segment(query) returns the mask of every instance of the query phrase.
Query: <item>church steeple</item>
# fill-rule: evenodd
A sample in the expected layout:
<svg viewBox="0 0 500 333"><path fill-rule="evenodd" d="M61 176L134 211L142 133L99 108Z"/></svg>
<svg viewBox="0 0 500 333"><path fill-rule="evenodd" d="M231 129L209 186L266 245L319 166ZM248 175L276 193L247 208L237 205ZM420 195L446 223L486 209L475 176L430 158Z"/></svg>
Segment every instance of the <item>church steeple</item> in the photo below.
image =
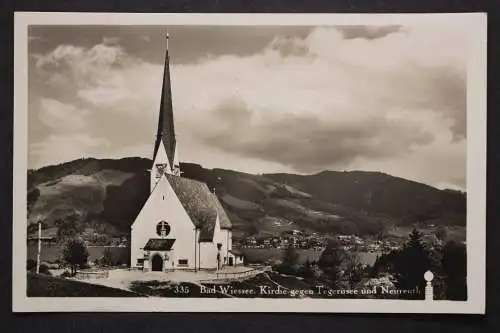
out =
<svg viewBox="0 0 500 333"><path fill-rule="evenodd" d="M155 180L159 179L160 175L165 172L176 175L180 175L179 165L176 148L176 139L174 125L171 84L170 74L169 53L168 45L169 37L167 32L166 39L166 48L161 98L159 114L158 127L155 141L153 158L155 173ZM152 187L155 182L152 178Z"/></svg>
<svg viewBox="0 0 500 333"><path fill-rule="evenodd" d="M176 144L176 140L174 126L171 85L168 43L169 39L169 35L167 32L166 39L166 48L164 68L163 81L161 96L160 109L157 134L154 149L153 159L155 160L158 153L158 150L161 146L162 142L168 158L169 165L169 169L173 171L177 166L175 164Z"/></svg>

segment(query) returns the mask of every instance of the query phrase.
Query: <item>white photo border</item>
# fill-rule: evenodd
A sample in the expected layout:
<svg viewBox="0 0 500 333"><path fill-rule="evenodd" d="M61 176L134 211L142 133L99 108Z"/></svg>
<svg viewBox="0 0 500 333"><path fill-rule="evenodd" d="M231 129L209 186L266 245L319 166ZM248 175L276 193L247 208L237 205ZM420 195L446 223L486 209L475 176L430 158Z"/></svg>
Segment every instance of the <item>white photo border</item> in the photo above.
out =
<svg viewBox="0 0 500 333"><path fill-rule="evenodd" d="M423 14L173 14L147 13L55 13L15 12L14 37L14 109L13 214L13 256L12 311L17 312L216 312L270 312L359 313L448 313L485 314L486 220L486 17L485 13ZM243 26L262 25L312 26L329 25L416 25L434 23L469 25L468 36L469 41L467 75L467 217L466 232L467 254L467 301L374 300L370 299L268 299L258 298L246 299L238 298L224 299L202 298L152 298L37 297L27 297L26 260L27 256L26 237L27 196L28 106L27 100L28 80L28 26L33 25L127 25L154 26L193 25Z"/></svg>

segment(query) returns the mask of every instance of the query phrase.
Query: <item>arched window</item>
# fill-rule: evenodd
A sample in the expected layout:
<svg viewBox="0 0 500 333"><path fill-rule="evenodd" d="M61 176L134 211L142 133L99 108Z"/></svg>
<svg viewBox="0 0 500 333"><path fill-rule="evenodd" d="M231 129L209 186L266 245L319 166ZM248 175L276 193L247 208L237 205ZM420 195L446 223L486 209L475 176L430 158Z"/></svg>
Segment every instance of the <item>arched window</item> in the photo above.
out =
<svg viewBox="0 0 500 333"><path fill-rule="evenodd" d="M170 232L170 228L169 224L165 221L160 221L157 225L156 230L157 234L161 237L166 237Z"/></svg>

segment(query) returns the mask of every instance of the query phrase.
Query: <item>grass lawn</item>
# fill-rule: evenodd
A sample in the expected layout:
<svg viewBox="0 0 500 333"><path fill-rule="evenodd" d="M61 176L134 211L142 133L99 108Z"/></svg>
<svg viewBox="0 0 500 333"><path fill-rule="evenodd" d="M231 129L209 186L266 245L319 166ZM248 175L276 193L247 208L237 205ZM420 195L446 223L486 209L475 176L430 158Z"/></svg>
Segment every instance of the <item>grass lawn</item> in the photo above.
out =
<svg viewBox="0 0 500 333"><path fill-rule="evenodd" d="M111 288L103 286L90 284L81 282L43 275L39 275L28 273L27 278L27 296L30 297L141 297L138 294L119 289Z"/></svg>

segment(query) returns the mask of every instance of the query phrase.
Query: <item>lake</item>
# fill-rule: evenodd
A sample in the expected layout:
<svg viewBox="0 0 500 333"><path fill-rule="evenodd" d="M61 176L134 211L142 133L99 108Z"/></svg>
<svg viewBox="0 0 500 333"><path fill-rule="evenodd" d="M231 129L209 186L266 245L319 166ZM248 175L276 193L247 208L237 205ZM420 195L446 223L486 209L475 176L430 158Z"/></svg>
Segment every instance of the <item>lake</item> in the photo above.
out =
<svg viewBox="0 0 500 333"><path fill-rule="evenodd" d="M266 248L243 248L239 250L245 254L250 263L264 262L269 259L275 260L283 258L285 250L284 249ZM312 261L317 261L320 257L323 250L309 249L296 249L296 251L299 255L298 262L302 264L306 262L307 260ZM359 259L360 263L365 264L371 266L374 264L379 253L373 252L357 252Z"/></svg>
<svg viewBox="0 0 500 333"><path fill-rule="evenodd" d="M87 247L89 254L89 260L93 262L97 259L103 256L104 252L107 248L111 250L111 254L114 260L119 261L125 264L129 262L130 251L128 247L104 246L89 246ZM51 262L55 262L61 255L62 249L62 245L54 245L42 244L41 255L41 261ZM27 250L27 258L35 260L37 259L37 243L29 243Z"/></svg>
<svg viewBox="0 0 500 333"><path fill-rule="evenodd" d="M239 250L244 253L250 263L261 263L269 259L277 260L283 258L284 253L284 249L266 248L243 248ZM129 259L130 251L128 247L105 246L88 246L89 260L93 262L96 259L102 257L106 248L110 249L114 260L117 260L124 263L128 263ZM54 262L60 257L62 249L62 245L54 245L42 244L41 261ZM309 249L298 249L295 251L299 254L298 263L305 263L307 260L312 261L318 261L323 250ZM374 252L358 252L359 259L361 263L371 266L375 263L378 253ZM30 243L28 246L28 259L36 260L37 254L37 243Z"/></svg>

